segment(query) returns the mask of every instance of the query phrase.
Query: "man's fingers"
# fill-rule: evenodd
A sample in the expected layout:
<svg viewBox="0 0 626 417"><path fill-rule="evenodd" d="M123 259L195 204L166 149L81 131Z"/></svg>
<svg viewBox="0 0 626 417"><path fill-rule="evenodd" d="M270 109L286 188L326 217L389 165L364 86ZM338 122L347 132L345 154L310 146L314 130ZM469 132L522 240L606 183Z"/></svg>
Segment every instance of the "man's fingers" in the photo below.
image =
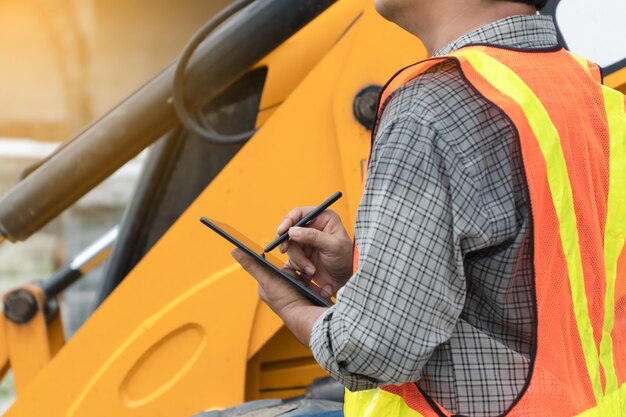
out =
<svg viewBox="0 0 626 417"><path fill-rule="evenodd" d="M330 298L333 294L333 289L330 285L326 285L324 286L323 286L320 293L322 297L326 298Z"/></svg>
<svg viewBox="0 0 626 417"><path fill-rule="evenodd" d="M317 291L321 296L325 298L329 298L335 294L339 288L332 280L326 279L322 276L314 279L315 283L318 287Z"/></svg>
<svg viewBox="0 0 626 417"><path fill-rule="evenodd" d="M250 256L245 253L240 249L236 247L231 253L234 259L242 266L245 271L255 279L256 279L261 289L265 289L267 285L269 285L274 278L272 273L268 271L257 262ZM265 302L265 298L261 297L263 298Z"/></svg>
<svg viewBox="0 0 626 417"><path fill-rule="evenodd" d="M291 210L281 221L276 231L277 235L281 235L286 232L291 227L304 217L305 215L313 209L313 207L308 207L297 207Z"/></svg>
<svg viewBox="0 0 626 417"><path fill-rule="evenodd" d="M250 256L245 253L240 249L236 248L230 253L233 257L243 268L249 274L256 279L261 287L265 287L268 281L272 279L272 274L263 267Z"/></svg>
<svg viewBox="0 0 626 417"><path fill-rule="evenodd" d="M281 221L276 232L278 236L286 232L306 215L317 208L313 206L303 206L301 207L297 207L290 211ZM327 209L316 217L308 226L314 228L321 229L332 220L339 220L339 216L331 210Z"/></svg>
<svg viewBox="0 0 626 417"><path fill-rule="evenodd" d="M313 279L302 279L307 285L307 287L316 293L324 298L329 299L334 295L334 291L331 285L320 285L320 283Z"/></svg>
<svg viewBox="0 0 626 417"><path fill-rule="evenodd" d="M295 244L293 245L289 245L288 252L290 265L296 270L303 272L310 276L314 275L316 271L314 266L310 259L306 256L301 246Z"/></svg>
<svg viewBox="0 0 626 417"><path fill-rule="evenodd" d="M279 245L279 249L281 253L286 253L288 249L288 242L286 241Z"/></svg>
<svg viewBox="0 0 626 417"><path fill-rule="evenodd" d="M235 248L231 253L231 255L245 270L256 278L256 274L258 265L250 256L246 254L239 248Z"/></svg>
<svg viewBox="0 0 626 417"><path fill-rule="evenodd" d="M289 230L290 239L302 245L307 245L322 251L331 251L338 245L332 235L323 232L313 228L291 227Z"/></svg>

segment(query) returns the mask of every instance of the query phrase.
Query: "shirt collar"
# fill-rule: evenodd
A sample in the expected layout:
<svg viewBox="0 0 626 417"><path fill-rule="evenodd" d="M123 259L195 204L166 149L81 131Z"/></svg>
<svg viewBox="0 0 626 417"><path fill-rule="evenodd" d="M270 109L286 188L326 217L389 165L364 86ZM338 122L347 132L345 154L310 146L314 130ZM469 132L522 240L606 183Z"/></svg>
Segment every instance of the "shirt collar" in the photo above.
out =
<svg viewBox="0 0 626 417"><path fill-rule="evenodd" d="M466 34L437 51L433 56L440 56L448 54L458 49L471 44L486 43L498 46L504 46L522 48L545 48L554 46L558 44L557 32L551 16L537 15L518 15L509 17L495 21Z"/></svg>

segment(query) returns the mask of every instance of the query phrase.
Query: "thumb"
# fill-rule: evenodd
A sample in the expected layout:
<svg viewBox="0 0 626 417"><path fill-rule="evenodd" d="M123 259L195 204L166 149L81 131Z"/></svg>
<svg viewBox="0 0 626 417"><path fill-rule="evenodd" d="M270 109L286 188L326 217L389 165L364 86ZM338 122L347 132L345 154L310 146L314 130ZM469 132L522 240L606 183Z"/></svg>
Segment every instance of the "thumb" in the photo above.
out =
<svg viewBox="0 0 626 417"><path fill-rule="evenodd" d="M313 228L299 227L291 227L289 230L289 237L297 243L310 246L320 250L330 250L336 245L332 235Z"/></svg>

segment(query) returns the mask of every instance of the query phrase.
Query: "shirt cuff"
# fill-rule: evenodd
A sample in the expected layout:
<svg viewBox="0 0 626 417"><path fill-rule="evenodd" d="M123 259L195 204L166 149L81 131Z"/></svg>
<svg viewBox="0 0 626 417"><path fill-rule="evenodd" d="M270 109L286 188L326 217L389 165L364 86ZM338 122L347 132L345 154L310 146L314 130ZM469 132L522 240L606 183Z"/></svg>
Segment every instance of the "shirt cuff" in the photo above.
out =
<svg viewBox="0 0 626 417"><path fill-rule="evenodd" d="M335 311L334 305L321 315L315 323L312 330L309 346L315 359L318 363L329 375L342 384L351 391L357 391L375 388L378 385L370 378L347 371L346 367L348 364L337 360L337 352L335 352L332 342L332 331L331 327L333 315Z"/></svg>

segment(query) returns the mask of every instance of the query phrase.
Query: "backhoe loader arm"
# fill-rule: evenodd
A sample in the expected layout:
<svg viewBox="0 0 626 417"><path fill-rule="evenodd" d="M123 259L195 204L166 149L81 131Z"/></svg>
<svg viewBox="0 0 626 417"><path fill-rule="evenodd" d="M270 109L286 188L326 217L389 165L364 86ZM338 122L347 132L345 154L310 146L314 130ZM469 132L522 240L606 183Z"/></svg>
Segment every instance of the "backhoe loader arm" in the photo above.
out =
<svg viewBox="0 0 626 417"><path fill-rule="evenodd" d="M203 215L232 224L261 245L271 241L279 219L294 205L317 203L338 189L346 196L334 208L348 225L353 222L361 191L364 160L370 140L366 114L377 109L370 96L374 86L383 84L398 68L426 57L423 45L377 15L370 0L340 0L321 13L317 8L309 12L318 17L307 24L296 22L301 30L242 70L265 68L266 74L256 123L263 126L227 163L71 339L23 388L5 416L90 417L191 416L203 410L228 407L250 399L300 396L313 379L324 375L307 348L299 345L283 327L279 319L259 301L256 283L228 256L232 248L224 240L207 231L197 220ZM242 48L254 52L257 36L270 30L265 26L282 26L282 34L296 31L280 11L259 21L246 19L248 38L233 30ZM113 124L118 116L134 136L141 136L130 122L138 122L152 139L160 136L147 121L135 120L116 110L104 118ZM238 18L243 19L251 8L307 3L294 0L258 0ZM200 159L193 165L181 165L182 173L208 169L209 161ZM62 158L57 154L26 180L35 179ZM223 60L231 59L227 52L239 53L230 44L213 46L224 50ZM81 140L75 140L62 151L66 159ZM84 133L97 142L99 131L92 126ZM127 110L137 117L156 117L144 111ZM117 146L123 146L125 131L117 131ZM12 236L26 236L25 228L15 228ZM181 174L180 182L167 187L176 188L185 184L185 176ZM220 29L219 35L237 20L237 16ZM159 116L173 117L170 107ZM203 48L215 41L216 31ZM163 90L160 98L166 101L169 96ZM45 204L32 207L44 212ZM187 102L196 100L190 91ZM168 126L158 121L161 131ZM161 76L151 83L164 82Z"/></svg>
<svg viewBox="0 0 626 417"><path fill-rule="evenodd" d="M62 147L0 200L0 236L15 242L25 240L145 148L178 124L177 119L170 101L174 65L172 64L123 102ZM187 104L194 108L206 103L236 80L251 67L334 3L336 0L257 0L220 26L198 49L186 72L185 95Z"/></svg>
<svg viewBox="0 0 626 417"><path fill-rule="evenodd" d="M219 27L197 50L186 74L185 100L193 110L216 100L250 77L255 90L250 119L235 125L262 127L243 147L226 150L206 147L180 129L171 104L172 65L58 151L0 201L0 234L13 241L25 239L142 149L162 137L144 172L145 179L120 226L119 246L114 248L101 305L68 343L52 357L59 347L47 343L41 328L30 339L42 341L33 348L33 361L0 338L0 372L5 370L12 351L26 378L20 380L18 398L5 417L155 417L188 417L204 410L225 408L252 399L300 396L313 379L325 375L306 347L300 345L268 307L259 302L257 285L229 256L232 246L200 225L199 216L208 216L235 226L260 245L268 244L280 219L292 206L316 204L338 189L346 196L333 207L349 227L353 223L362 188L364 159L371 141L370 122L377 109L376 92L398 69L426 57L426 51L417 40L379 17L371 0L258 0ZM626 73L622 67L606 79L610 86L626 89ZM182 197L177 191L192 182L192 173L214 171ZM159 224L159 233L152 236L154 211L169 219ZM20 327L7 328L5 321L3 331L17 340ZM242 109L229 101L226 112ZM40 292L37 305L44 305Z"/></svg>

